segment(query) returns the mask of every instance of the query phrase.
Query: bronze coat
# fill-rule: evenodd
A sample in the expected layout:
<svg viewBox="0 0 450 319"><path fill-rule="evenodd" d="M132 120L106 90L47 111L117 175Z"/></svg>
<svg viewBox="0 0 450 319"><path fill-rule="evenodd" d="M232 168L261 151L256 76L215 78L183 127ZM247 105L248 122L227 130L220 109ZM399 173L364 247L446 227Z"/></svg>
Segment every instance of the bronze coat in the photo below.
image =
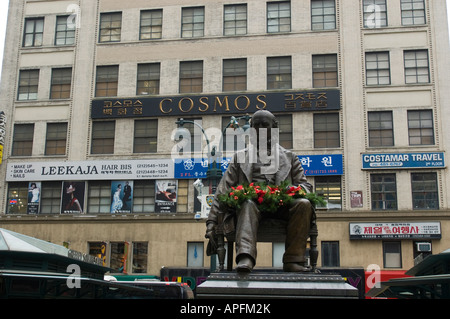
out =
<svg viewBox="0 0 450 319"><path fill-rule="evenodd" d="M235 213L221 206L218 199L218 195L223 194L227 194L230 188L240 185L247 185L253 182L252 177L252 163L249 159L252 149L250 148L235 153L229 164L228 168L221 180L217 188L213 204L210 211L207 221L207 225L211 223L218 225L218 214L223 213L223 231L226 236L235 233ZM290 151L278 145L278 169L275 175L275 184L278 185L285 181L289 181L289 185L297 186L301 185L307 192L312 192L313 188L311 184L307 182L303 168L297 155Z"/></svg>

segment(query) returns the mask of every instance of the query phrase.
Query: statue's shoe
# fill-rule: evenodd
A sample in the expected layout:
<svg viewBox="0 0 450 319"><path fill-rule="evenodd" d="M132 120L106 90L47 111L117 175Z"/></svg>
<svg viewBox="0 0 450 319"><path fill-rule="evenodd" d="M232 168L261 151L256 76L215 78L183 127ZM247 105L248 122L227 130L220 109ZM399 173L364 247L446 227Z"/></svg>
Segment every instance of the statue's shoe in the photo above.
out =
<svg viewBox="0 0 450 319"><path fill-rule="evenodd" d="M304 266L299 263L284 263L283 266L283 271L286 272L310 272L310 270L309 268Z"/></svg>
<svg viewBox="0 0 450 319"><path fill-rule="evenodd" d="M254 264L253 260L251 258L245 257L243 258L241 258L238 263L236 269L237 272L242 273L249 273L253 270Z"/></svg>

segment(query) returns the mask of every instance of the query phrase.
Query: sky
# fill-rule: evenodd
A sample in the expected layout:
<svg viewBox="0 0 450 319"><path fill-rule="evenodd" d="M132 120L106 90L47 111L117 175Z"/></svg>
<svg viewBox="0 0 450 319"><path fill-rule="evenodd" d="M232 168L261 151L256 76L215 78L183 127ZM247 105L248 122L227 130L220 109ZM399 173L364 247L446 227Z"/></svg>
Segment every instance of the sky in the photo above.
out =
<svg viewBox="0 0 450 319"><path fill-rule="evenodd" d="M8 9L9 1L11 0L0 0L0 75L2 66L3 56L5 37L7 18ZM448 14L450 17L450 0L445 0L447 3L447 8ZM442 1L440 0L433 0L436 1Z"/></svg>

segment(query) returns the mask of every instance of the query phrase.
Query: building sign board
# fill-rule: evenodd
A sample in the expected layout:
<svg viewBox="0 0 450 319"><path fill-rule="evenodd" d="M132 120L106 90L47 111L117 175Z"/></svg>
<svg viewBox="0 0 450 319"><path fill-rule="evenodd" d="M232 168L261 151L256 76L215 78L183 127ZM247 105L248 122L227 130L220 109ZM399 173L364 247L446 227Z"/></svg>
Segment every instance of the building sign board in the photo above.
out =
<svg viewBox="0 0 450 319"><path fill-rule="evenodd" d="M30 162L8 163L6 181L10 182L21 181L73 181L106 180L124 181L154 179L207 179L208 159L188 158L182 159L164 159L134 160L122 161L118 160L110 161L85 161L63 162ZM343 170L342 155L338 154L330 155L304 155L299 157L306 175L312 176L335 175L343 175ZM223 173L227 169L231 158L224 158L218 165Z"/></svg>
<svg viewBox="0 0 450 319"><path fill-rule="evenodd" d="M333 154L329 155L304 155L298 156L304 170L305 176L343 175L343 159L342 154ZM174 168L175 172L175 178L180 179L194 179L199 178L203 179L207 177L208 164L209 164L207 159L176 159ZM227 169L231 158L224 158L218 165L224 174Z"/></svg>
<svg viewBox="0 0 450 319"><path fill-rule="evenodd" d="M243 114L252 113L264 109L274 113L281 112L292 112L340 110L340 90L309 90L308 91L268 92L248 94L247 93L235 94L201 95L175 96L164 97L160 96L133 98L105 98L92 100L91 119L151 117L171 116Z"/></svg>
<svg viewBox="0 0 450 319"><path fill-rule="evenodd" d="M153 159L151 160L106 161L91 161L57 162L30 162L8 163L7 168L6 180L9 182L14 181L50 181L69 180L73 181L100 180L122 180L145 179L160 179L173 178L174 174L174 167L172 159Z"/></svg>
<svg viewBox="0 0 450 319"><path fill-rule="evenodd" d="M380 223L350 223L349 225L350 239L441 239L441 231L440 222L382 222Z"/></svg>
<svg viewBox="0 0 450 319"><path fill-rule="evenodd" d="M445 156L444 152L418 152L416 153L394 153L374 154L370 153L362 154L362 165L363 169L397 169L402 168L406 169L413 168L445 168Z"/></svg>

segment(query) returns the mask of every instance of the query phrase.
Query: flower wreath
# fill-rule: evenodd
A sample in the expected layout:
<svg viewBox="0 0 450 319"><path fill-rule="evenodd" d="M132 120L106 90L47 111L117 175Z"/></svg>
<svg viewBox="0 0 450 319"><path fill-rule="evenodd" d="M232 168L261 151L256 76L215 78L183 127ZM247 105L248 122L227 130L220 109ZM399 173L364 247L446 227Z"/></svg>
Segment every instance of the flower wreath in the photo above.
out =
<svg viewBox="0 0 450 319"><path fill-rule="evenodd" d="M294 199L303 198L308 199L315 208L319 204L326 204L323 198L314 193L308 193L300 186L297 187L288 185L290 184L286 181L281 184L276 186L272 185L266 185L262 183L252 183L248 185L240 185L236 187L232 187L226 194L222 194L218 196L219 202L232 209L240 209L243 203L248 200L253 200L261 211L271 213L276 213L281 206L289 207L289 205Z"/></svg>

